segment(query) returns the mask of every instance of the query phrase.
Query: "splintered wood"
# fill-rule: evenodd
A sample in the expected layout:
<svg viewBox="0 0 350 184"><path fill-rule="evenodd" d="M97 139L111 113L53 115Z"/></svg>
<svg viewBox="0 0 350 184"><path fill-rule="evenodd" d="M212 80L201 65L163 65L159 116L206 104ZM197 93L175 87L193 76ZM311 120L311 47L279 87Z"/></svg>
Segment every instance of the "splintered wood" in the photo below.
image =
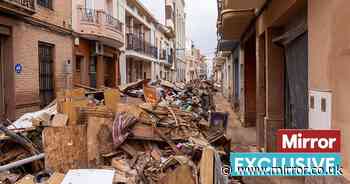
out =
<svg viewBox="0 0 350 184"><path fill-rule="evenodd" d="M117 112L118 102L119 104L120 98L120 92L116 89L106 89L104 93L104 98L106 107L113 111L113 112Z"/></svg>
<svg viewBox="0 0 350 184"><path fill-rule="evenodd" d="M102 165L102 155L105 154L109 153L113 151L112 128L112 119L101 118L97 117L89 117L88 120L87 138L88 154L88 158L89 168L93 168L99 165Z"/></svg>
<svg viewBox="0 0 350 184"><path fill-rule="evenodd" d="M168 175L161 179L160 184L178 184L182 183L191 184L196 184L195 180L193 176L191 167L187 165L182 165L178 167L172 172L169 172Z"/></svg>
<svg viewBox="0 0 350 184"><path fill-rule="evenodd" d="M200 183L205 184L212 184L214 181L214 151L212 148L208 147L203 150L203 151L199 167L200 167Z"/></svg>
<svg viewBox="0 0 350 184"><path fill-rule="evenodd" d="M67 90L59 91L57 94L57 112L65 114L68 116L68 125L73 125L78 124L79 116L79 108L86 107L88 106L88 100L85 96L86 91L84 89L78 88L79 89Z"/></svg>
<svg viewBox="0 0 350 184"><path fill-rule="evenodd" d="M87 149L87 129L86 125L74 125L76 126L64 127L60 128L54 127L50 127L46 128L43 132L43 144L45 155L45 164L47 169L64 173L71 169L88 168Z"/></svg>

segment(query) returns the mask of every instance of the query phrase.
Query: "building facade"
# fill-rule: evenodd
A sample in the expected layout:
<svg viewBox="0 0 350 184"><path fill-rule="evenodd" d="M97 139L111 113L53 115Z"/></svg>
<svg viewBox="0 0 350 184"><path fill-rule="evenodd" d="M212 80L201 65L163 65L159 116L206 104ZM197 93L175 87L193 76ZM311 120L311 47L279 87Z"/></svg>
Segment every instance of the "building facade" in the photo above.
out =
<svg viewBox="0 0 350 184"><path fill-rule="evenodd" d="M166 10L165 8L166 14L166 26L174 30L175 32L174 49L175 47L175 61L173 67L174 72L174 76L173 77L174 81L185 81L186 79L186 60L185 56L186 44L186 28L185 30L186 24L185 4L184 0L166 0Z"/></svg>
<svg viewBox="0 0 350 184"><path fill-rule="evenodd" d="M159 53L158 57L158 61L156 65L156 78L153 79L160 79L170 81L174 80L172 78L173 73L172 69L174 58L174 42L175 34L173 30L172 29L161 24L157 24L157 32L156 39L158 47L158 53Z"/></svg>
<svg viewBox="0 0 350 184"><path fill-rule="evenodd" d="M194 45L192 40L188 39L186 39L186 48L185 52L186 62L186 82L190 82L190 81L195 79L196 77L194 67L195 60L194 53Z"/></svg>
<svg viewBox="0 0 350 184"><path fill-rule="evenodd" d="M39 0L25 0L23 1L0 1L0 8L0 90L0 119L6 118L13 120L26 112L38 110L48 104L55 99L55 93L62 88L71 87L71 82L72 78L65 71L66 65L71 65L73 61L73 53L72 24L71 20L72 14L72 3L70 0L64 1L55 1L49 0L45 1Z"/></svg>
<svg viewBox="0 0 350 184"><path fill-rule="evenodd" d="M200 79L207 79L207 68L208 70L207 64L207 60L205 56L201 55L201 53L200 49L195 48L195 47L192 40L188 39L187 38L186 45L185 55L186 63L186 68L185 72L186 76L186 82L190 82L191 80Z"/></svg>
<svg viewBox="0 0 350 184"><path fill-rule="evenodd" d="M126 43L125 52L125 65L122 66L126 76L125 83L134 82L139 79L152 79L152 76L154 76L152 69L158 60L158 50L157 46L156 37L157 21L147 9L137 0L127 0L125 12L125 23L126 27L125 32Z"/></svg>
<svg viewBox="0 0 350 184"><path fill-rule="evenodd" d="M333 1L305 1L301 0L271 1L235 1L223 0L218 2L219 15L218 20L219 45L228 41L235 41L240 43L238 48L231 47L231 53L238 52L239 70L232 70L235 76L240 76L240 85L233 85L234 91L240 91L239 106L240 118L244 126L256 126L257 144L260 151L272 152L276 150L276 131L281 128L288 129L338 129L342 131L341 139L346 141L350 128L347 124L349 111L346 103L350 97L347 92L349 85L347 85L350 75L347 71L349 67L348 58L349 27L346 23L350 13L347 9L349 2L345 0ZM343 157L343 177L305 177L305 183L349 183L349 161L350 145L342 144L341 153ZM226 48L218 48L222 51Z"/></svg>
<svg viewBox="0 0 350 184"><path fill-rule="evenodd" d="M74 44L74 56L75 60L74 71L74 83L86 85L94 88L111 87L117 87L120 83L120 58L124 44L124 0L76 0L72 2L72 15L73 29L75 33Z"/></svg>

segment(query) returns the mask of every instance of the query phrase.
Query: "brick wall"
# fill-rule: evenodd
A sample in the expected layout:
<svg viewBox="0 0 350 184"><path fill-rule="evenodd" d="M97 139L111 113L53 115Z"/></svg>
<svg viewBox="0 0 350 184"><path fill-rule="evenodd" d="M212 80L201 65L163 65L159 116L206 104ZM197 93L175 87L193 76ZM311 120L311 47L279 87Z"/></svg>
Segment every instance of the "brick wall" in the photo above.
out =
<svg viewBox="0 0 350 184"><path fill-rule="evenodd" d="M51 9L46 8L39 5L36 6L36 13L32 16L35 18L48 23L52 24L69 29L71 29L72 21L72 0L53 0L53 8Z"/></svg>
<svg viewBox="0 0 350 184"><path fill-rule="evenodd" d="M21 107L32 106L29 104L36 104L39 100L39 69L38 46L38 42L45 42L54 45L54 74L55 90L65 87L65 76L63 72L64 63L69 60L73 62L73 55L72 51L73 44L72 37L69 35L64 36L59 34L44 30L42 28L21 22L17 26L13 27L13 36L14 64L22 64L23 68L21 74L16 74L15 79L16 101L16 105L19 112L22 112ZM21 113L17 113L15 114L20 115Z"/></svg>
<svg viewBox="0 0 350 184"><path fill-rule="evenodd" d="M38 110L39 98L39 78L38 43L39 41L49 43L54 45L54 64L55 74L54 72L55 86L55 90L64 87L65 77L63 73L63 64L68 60L72 60L72 47L73 43L71 35L63 35L55 32L49 31L43 28L29 24L17 19L13 19L5 16L0 16L0 21L2 25L8 26L11 30L10 40L11 44L10 52L6 53L11 55L11 62L9 62L12 74L14 77L14 81L10 81L11 84L5 84L9 86L14 82L14 91L7 95L12 99L7 101L8 105L7 113L15 115L8 118L12 119L17 118L22 114L26 112ZM14 66L17 64L21 64L23 69L21 73L17 75L14 71Z"/></svg>

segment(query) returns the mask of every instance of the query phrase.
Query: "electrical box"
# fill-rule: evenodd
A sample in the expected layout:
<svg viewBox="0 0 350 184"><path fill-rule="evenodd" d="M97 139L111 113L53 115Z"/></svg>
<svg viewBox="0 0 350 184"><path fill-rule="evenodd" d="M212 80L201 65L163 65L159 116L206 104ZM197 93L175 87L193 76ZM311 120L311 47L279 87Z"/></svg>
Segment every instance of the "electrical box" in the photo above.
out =
<svg viewBox="0 0 350 184"><path fill-rule="evenodd" d="M324 91L310 90L309 93L309 128L312 129L323 129L328 130L326 129L331 129L331 123L332 93L329 91Z"/></svg>
<svg viewBox="0 0 350 184"><path fill-rule="evenodd" d="M64 69L64 74L72 74L73 72L73 66L71 61L69 60L67 60L64 64L63 71Z"/></svg>

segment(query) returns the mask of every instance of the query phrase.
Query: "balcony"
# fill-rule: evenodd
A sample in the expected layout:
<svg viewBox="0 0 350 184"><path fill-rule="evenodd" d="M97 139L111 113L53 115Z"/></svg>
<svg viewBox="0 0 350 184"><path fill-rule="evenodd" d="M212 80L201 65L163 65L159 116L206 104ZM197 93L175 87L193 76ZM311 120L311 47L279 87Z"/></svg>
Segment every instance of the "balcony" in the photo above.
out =
<svg viewBox="0 0 350 184"><path fill-rule="evenodd" d="M166 58L167 54L165 49L163 49L160 54L160 60L166 60Z"/></svg>
<svg viewBox="0 0 350 184"><path fill-rule="evenodd" d="M174 60L174 58L173 54L170 54L168 55L167 64L172 65Z"/></svg>
<svg viewBox="0 0 350 184"><path fill-rule="evenodd" d="M255 9L261 7L266 0L224 0L222 1L223 5L223 8L226 9L237 9L235 10L242 9Z"/></svg>
<svg viewBox="0 0 350 184"><path fill-rule="evenodd" d="M240 42L229 40L219 40L218 45L218 51L231 51L238 47L239 43Z"/></svg>
<svg viewBox="0 0 350 184"><path fill-rule="evenodd" d="M136 52L141 54L146 55L155 59L159 58L158 57L158 51L157 47L153 46L153 45L146 41L141 37L137 35L132 33L128 33L127 36L127 45L126 49L128 50L132 50Z"/></svg>
<svg viewBox="0 0 350 184"><path fill-rule="evenodd" d="M91 40L97 40L102 42L105 44L112 46L116 46L120 47L124 44L123 28L123 24L117 19L111 15L102 10L89 9L85 8L78 8L77 32L81 34L81 36Z"/></svg>
<svg viewBox="0 0 350 184"><path fill-rule="evenodd" d="M239 40L243 33L247 28L248 27L251 20L253 19L254 15L254 11L253 9L247 10L234 10L230 9L228 10L224 10L221 12L222 20L222 25L221 30L223 34L223 39L228 40Z"/></svg>
<svg viewBox="0 0 350 184"><path fill-rule="evenodd" d="M8 11L15 14L28 16L32 15L36 12L35 9L35 0L0 0L0 9Z"/></svg>
<svg viewBox="0 0 350 184"><path fill-rule="evenodd" d="M266 0L222 0L220 5L219 3L220 16L218 20L218 30L222 33L223 39L228 40L239 40L243 33L247 28L255 15L255 11L263 6Z"/></svg>

